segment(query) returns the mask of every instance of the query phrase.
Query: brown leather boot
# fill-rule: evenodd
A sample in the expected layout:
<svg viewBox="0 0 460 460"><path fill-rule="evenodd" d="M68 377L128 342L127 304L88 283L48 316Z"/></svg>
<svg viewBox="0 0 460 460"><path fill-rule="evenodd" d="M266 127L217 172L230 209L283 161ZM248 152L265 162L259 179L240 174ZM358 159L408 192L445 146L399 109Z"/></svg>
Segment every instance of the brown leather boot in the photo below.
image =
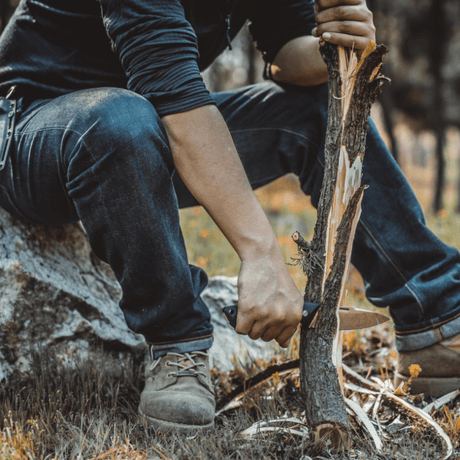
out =
<svg viewBox="0 0 460 460"><path fill-rule="evenodd" d="M210 377L210 372L208 354L204 352L191 352L182 354L176 353L171 353L152 361L146 368L146 380L145 387L141 395L139 411L148 425L164 430L174 429L184 432L212 428L214 424L215 408L215 399Z"/></svg>
<svg viewBox="0 0 460 460"><path fill-rule="evenodd" d="M413 364L418 364L421 368L420 376L413 379L411 383L411 393L416 394L423 393L430 396L439 397L456 390L460 388L460 334L420 350L407 352L400 352L398 358L397 371L395 375L395 386L397 387L400 383L409 379L409 367Z"/></svg>

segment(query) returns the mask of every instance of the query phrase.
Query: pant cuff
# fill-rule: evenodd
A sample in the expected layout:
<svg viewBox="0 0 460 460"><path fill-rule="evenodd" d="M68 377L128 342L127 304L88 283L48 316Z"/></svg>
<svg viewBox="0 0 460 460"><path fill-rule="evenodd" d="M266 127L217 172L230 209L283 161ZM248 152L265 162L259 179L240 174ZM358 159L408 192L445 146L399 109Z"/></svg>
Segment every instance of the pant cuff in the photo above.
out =
<svg viewBox="0 0 460 460"><path fill-rule="evenodd" d="M419 350L435 344L443 340L460 333L460 316L453 320L433 329L417 333L403 335L396 333L395 337L396 349L403 352Z"/></svg>
<svg viewBox="0 0 460 460"><path fill-rule="evenodd" d="M169 353L181 353L181 354L190 352L207 350L212 347L213 341L213 336L209 337L187 341L183 341L176 343L168 343L164 344L150 345L150 352L152 359L157 359Z"/></svg>

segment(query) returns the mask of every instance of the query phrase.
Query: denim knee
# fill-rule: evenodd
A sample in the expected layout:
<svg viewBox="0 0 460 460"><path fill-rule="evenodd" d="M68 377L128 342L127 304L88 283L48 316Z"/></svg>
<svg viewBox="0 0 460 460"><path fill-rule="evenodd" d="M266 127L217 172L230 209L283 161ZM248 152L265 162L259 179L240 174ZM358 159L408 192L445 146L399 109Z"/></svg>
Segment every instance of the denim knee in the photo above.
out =
<svg viewBox="0 0 460 460"><path fill-rule="evenodd" d="M143 156L148 156L148 163L159 161L165 163L170 175L174 171L174 166L165 130L160 118L151 103L146 99L130 91L116 88L102 88L81 92L77 92L72 96L76 99L74 104L67 104L75 113L68 125L69 129L79 136L77 143L64 160L70 171L76 162L81 166L89 161L92 167L99 163L105 163L110 155L110 161L124 160L120 163L126 164L127 157L144 163ZM83 151L87 151L90 155L86 155ZM87 106L88 110L81 110Z"/></svg>

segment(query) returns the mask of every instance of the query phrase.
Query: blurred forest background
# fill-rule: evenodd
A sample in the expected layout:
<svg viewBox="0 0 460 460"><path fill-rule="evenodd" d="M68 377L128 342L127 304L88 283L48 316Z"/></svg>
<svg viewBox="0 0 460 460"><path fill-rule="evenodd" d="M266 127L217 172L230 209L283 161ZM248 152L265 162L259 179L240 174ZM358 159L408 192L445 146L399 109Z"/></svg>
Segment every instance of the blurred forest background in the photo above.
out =
<svg viewBox="0 0 460 460"><path fill-rule="evenodd" d="M392 80L391 85L385 85L373 114L390 149L414 188L426 212L432 211L439 215L446 211L460 213L460 2L456 0L368 0L368 4L374 15L378 42L386 45L391 50L385 60L383 73ZM219 91L257 82L262 80L263 63L246 27L232 43L232 49L225 52L204 75L210 91ZM0 10L1 30L5 27L19 0L0 0Z"/></svg>

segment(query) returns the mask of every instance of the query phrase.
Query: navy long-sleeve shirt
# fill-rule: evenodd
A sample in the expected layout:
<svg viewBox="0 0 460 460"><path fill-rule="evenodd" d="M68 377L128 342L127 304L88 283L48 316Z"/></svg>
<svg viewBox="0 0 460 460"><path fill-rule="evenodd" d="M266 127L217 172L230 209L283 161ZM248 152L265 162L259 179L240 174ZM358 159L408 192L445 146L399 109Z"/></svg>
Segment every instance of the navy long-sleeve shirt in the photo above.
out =
<svg viewBox="0 0 460 460"><path fill-rule="evenodd" d="M281 47L291 39L310 34L315 25L314 0L22 0L0 39L0 95L5 95L11 86L17 85L19 93L34 99L56 97L77 90L98 87L119 87L131 90L147 98L161 116L185 111L205 105L214 103L205 86L200 73L219 55L248 19L251 23L250 30L267 62L271 62Z"/></svg>

